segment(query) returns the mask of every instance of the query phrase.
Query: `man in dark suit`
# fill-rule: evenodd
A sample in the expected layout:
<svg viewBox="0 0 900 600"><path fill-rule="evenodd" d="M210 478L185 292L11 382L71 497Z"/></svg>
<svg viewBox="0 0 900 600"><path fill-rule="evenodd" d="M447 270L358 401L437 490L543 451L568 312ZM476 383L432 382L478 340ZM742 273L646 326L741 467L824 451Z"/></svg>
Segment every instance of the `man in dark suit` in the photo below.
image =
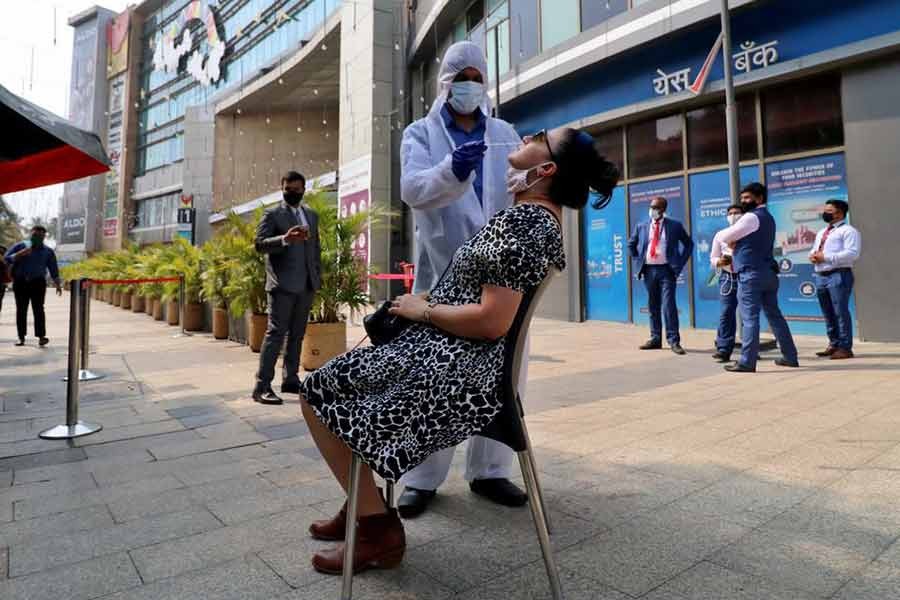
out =
<svg viewBox="0 0 900 600"><path fill-rule="evenodd" d="M281 392L286 393L299 393L299 381L298 374L302 342L310 309L316 292L320 287L321 255L318 232L318 215L300 204L305 191L305 177L298 172L289 171L281 179L284 202L266 211L258 226L255 245L258 252L266 253L267 289L269 309L268 327L262 346L253 399L261 404L283 404L282 400L271 388L276 362L287 337L287 343L284 359Z"/></svg>
<svg viewBox="0 0 900 600"><path fill-rule="evenodd" d="M680 344L678 313L676 302L676 281L691 255L694 245L692 240L680 222L666 218L667 200L661 196L653 199L650 206L650 219L636 225L629 241L629 247L634 269L639 279L643 279L648 292L648 303L651 331L651 339L639 348L646 350L662 348L662 320L664 315L667 340L673 352L680 355L686 354Z"/></svg>

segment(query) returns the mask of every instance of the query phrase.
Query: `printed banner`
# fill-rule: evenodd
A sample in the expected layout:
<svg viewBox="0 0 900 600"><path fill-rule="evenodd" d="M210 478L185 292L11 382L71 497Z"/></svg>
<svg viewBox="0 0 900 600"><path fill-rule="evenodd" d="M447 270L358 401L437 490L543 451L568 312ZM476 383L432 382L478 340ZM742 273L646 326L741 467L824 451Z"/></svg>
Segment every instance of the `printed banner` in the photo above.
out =
<svg viewBox="0 0 900 600"><path fill-rule="evenodd" d="M591 205L594 195L591 196L585 209L583 222L585 250L584 264L585 300L586 318L590 320L599 320L627 322L629 317L628 302L628 258L625 189L621 186L615 189L610 203L603 210L594 210Z"/></svg>
<svg viewBox="0 0 900 600"><path fill-rule="evenodd" d="M629 185L629 232L633 233L636 224L649 220L649 206L654 197L663 196L668 202L666 217L681 222L687 227L685 222L686 206L684 191L684 181L682 177L671 178ZM634 272L631 274L632 290L632 319L635 324L649 324L648 295L643 280L638 280L638 274ZM689 267L685 267L677 280L676 301L678 309L680 327L689 327L689 294L687 274Z"/></svg>
<svg viewBox="0 0 900 600"><path fill-rule="evenodd" d="M825 327L818 301L813 276L814 268L807 255L812 251L817 231L826 226L820 218L825 202L830 199L848 200L844 154L836 154L772 163L766 166L766 182L769 190L768 207L776 222L775 257L780 266L779 305L795 334L825 335ZM851 301L851 310L855 317L855 307Z"/></svg>
<svg viewBox="0 0 900 600"><path fill-rule="evenodd" d="M121 73L127 68L128 58L128 44L130 17L130 8L113 19L107 24L107 77L112 77Z"/></svg>
<svg viewBox="0 0 900 600"><path fill-rule="evenodd" d="M716 233L728 226L726 217L728 207L738 199L730 199L730 189L729 175L727 170L689 175L689 182L691 209L691 233L695 246L692 264L693 272L694 309L695 327L700 328L714 329L718 327L720 301L720 291L718 271L710 265L711 244ZM740 180L742 186L759 180L759 169L756 165L740 168Z"/></svg>

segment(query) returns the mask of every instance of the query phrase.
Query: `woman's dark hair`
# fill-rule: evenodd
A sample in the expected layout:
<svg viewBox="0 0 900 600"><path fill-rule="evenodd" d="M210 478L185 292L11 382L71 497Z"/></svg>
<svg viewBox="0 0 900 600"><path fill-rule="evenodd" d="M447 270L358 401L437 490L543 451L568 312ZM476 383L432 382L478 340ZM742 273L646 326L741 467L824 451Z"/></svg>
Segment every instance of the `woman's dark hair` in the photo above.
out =
<svg viewBox="0 0 900 600"><path fill-rule="evenodd" d="M557 167L557 172L552 179L549 194L556 203L575 209L584 208L592 189L599 196L591 205L596 209L601 209L608 204L619 179L619 170L599 152L597 144L589 134L572 128L564 128L560 137L553 145L552 151Z"/></svg>

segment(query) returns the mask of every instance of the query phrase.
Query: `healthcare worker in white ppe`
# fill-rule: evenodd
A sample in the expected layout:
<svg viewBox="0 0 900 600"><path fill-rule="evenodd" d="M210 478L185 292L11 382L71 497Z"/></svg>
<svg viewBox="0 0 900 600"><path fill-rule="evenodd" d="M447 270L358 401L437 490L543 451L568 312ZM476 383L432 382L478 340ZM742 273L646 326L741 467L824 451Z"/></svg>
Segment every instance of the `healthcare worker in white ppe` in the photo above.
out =
<svg viewBox="0 0 900 600"><path fill-rule="evenodd" d="M521 145L521 139L509 123L491 116L491 104L486 92L488 88L486 57L478 46L468 41L454 44L445 52L438 79L438 94L427 116L409 125L404 132L401 147L401 197L412 209L415 221L416 269L414 293L426 292L433 288L450 262L455 251L478 232L495 213L512 206L514 197L507 190L508 155ZM527 495L509 480L513 456L511 448L492 440L476 436L468 441L465 476L472 491L502 505L521 506L527 502ZM398 500L398 512L407 519L424 512L448 474L455 449L449 448L431 456L403 477L405 490ZM524 364L522 380L527 376Z"/></svg>

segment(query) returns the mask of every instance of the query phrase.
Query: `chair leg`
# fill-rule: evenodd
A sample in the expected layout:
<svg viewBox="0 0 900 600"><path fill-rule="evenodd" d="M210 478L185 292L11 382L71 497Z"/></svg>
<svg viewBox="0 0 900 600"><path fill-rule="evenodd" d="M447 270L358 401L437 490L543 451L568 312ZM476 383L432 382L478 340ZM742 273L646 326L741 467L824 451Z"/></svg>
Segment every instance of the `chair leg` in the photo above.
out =
<svg viewBox="0 0 900 600"><path fill-rule="evenodd" d="M352 589L354 570L354 562L357 528L359 480L360 480L361 464L360 458L354 453L351 460L348 494L343 571L341 600L352 600Z"/></svg>
<svg viewBox="0 0 900 600"><path fill-rule="evenodd" d="M562 600L563 596L557 567L551 543L543 504L539 501L529 502L547 572L553 600ZM540 492L535 470L528 450L517 453L528 493L531 498L538 497Z"/></svg>
<svg viewBox="0 0 900 600"><path fill-rule="evenodd" d="M389 481L385 481L385 499L388 509L395 508L395 486L394 482Z"/></svg>
<svg viewBox="0 0 900 600"><path fill-rule="evenodd" d="M526 445L526 451L528 455L529 461L537 497L542 509L548 532L552 535L553 530L551 517L545 501L543 490L538 474L534 453L529 434L523 417L520 422L524 434ZM530 492L528 496L533 497Z"/></svg>

